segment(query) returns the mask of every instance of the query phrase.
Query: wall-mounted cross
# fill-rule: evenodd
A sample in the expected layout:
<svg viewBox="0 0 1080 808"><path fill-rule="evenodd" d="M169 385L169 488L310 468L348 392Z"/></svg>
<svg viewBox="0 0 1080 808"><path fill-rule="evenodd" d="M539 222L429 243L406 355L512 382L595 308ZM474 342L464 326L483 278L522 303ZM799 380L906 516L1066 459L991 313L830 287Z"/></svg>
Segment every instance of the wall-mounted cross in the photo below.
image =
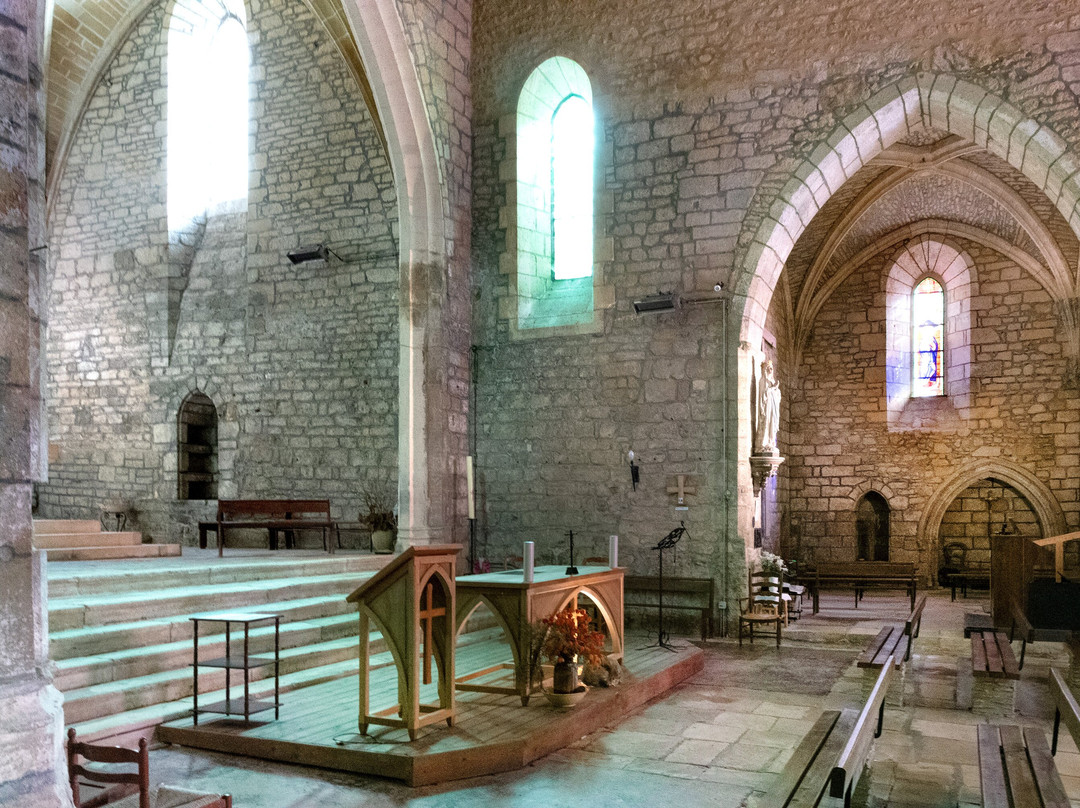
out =
<svg viewBox="0 0 1080 808"><path fill-rule="evenodd" d="M446 609L442 607L433 607L433 585L429 580L424 591L424 597L425 603L417 615L418 620L423 624L424 630L423 657L423 684L430 684L432 680L431 671L432 645L433 641L432 630L432 622L434 618L446 616Z"/></svg>
<svg viewBox="0 0 1080 808"><path fill-rule="evenodd" d="M674 486L667 486L667 493L677 494L677 505L685 505L685 497L696 493L696 488L687 486L686 482L689 475L680 474L676 476L677 484Z"/></svg>

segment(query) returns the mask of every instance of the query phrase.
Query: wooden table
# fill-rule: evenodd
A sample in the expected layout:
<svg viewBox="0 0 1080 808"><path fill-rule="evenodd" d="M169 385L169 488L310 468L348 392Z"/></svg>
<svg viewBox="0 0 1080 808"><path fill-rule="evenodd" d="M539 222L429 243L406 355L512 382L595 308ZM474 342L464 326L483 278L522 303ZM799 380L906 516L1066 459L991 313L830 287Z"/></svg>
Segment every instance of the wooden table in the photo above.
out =
<svg viewBox="0 0 1080 808"><path fill-rule="evenodd" d="M522 569L457 577L455 582L457 591L456 624L458 633L471 614L482 602L488 605L505 631L513 653L514 688L469 683L470 679L492 672L493 668L456 678L455 689L466 691L517 694L523 705L527 705L532 691L530 650L531 628L534 623L569 606L576 607L579 594L584 593L594 602L603 619L611 645L608 656L622 661L624 642L623 609L623 569L603 566L580 566L578 575L567 575L563 566L543 566L535 568L533 582L525 583Z"/></svg>

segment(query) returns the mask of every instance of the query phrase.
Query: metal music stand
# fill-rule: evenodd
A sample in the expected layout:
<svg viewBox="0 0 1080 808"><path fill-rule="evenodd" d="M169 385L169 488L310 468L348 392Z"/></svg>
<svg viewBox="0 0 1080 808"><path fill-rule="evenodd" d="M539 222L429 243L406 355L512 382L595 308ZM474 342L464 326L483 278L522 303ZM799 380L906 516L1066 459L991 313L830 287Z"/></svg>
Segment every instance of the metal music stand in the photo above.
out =
<svg viewBox="0 0 1080 808"><path fill-rule="evenodd" d="M576 575L580 573L574 563L574 550L573 531L571 530L566 534L569 538L570 564L566 569L565 575Z"/></svg>
<svg viewBox="0 0 1080 808"><path fill-rule="evenodd" d="M668 642L670 636L664 629L663 599L664 595L663 558L664 550L674 548L683 536L688 534L683 521L680 526L672 530L652 549L658 551L659 561L658 592L658 642L647 647L660 647L672 651L679 650Z"/></svg>

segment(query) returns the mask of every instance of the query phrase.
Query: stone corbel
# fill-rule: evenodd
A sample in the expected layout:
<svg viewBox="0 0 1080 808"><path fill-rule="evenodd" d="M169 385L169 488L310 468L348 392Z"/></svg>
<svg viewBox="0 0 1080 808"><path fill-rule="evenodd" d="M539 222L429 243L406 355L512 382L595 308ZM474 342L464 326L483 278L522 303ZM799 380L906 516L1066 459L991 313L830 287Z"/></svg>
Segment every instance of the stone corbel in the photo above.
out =
<svg viewBox="0 0 1080 808"><path fill-rule="evenodd" d="M780 465L784 462L784 458L774 454L765 455L759 454L749 457L752 476L754 495L758 496L766 481L775 476Z"/></svg>

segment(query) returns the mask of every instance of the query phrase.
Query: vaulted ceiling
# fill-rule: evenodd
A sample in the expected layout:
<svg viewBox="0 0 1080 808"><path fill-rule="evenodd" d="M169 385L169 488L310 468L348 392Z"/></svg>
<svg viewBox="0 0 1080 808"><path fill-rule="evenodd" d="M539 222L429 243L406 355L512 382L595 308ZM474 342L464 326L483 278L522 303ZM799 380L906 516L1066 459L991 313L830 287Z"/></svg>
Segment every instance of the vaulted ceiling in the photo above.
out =
<svg viewBox="0 0 1080 808"><path fill-rule="evenodd" d="M1028 270L1057 300L1070 296L1080 258L1080 242L1047 197L1021 173L1002 160L956 136L926 128L881 153L833 195L807 227L789 255L781 279L797 351L810 334L817 311L838 285L838 281L872 256L927 231L977 240L1008 256Z"/></svg>

